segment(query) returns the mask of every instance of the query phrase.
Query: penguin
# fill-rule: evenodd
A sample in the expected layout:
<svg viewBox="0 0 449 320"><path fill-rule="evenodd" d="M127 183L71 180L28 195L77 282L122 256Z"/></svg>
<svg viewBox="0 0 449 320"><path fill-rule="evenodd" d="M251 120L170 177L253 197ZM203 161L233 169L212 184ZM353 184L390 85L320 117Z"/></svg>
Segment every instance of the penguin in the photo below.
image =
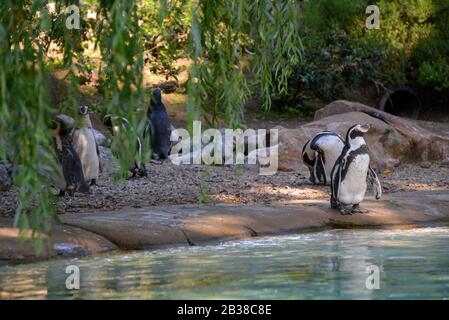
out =
<svg viewBox="0 0 449 320"><path fill-rule="evenodd" d="M147 122L144 133L144 139L148 136L150 137L152 154L154 159L164 159L168 158L171 144L170 137L172 128L166 108L162 101L162 94L160 89L157 88L153 91L151 100L147 112Z"/></svg>
<svg viewBox="0 0 449 320"><path fill-rule="evenodd" d="M310 174L309 180L314 184L321 183L325 185L330 183L330 176L333 166L343 150L345 143L342 137L336 133L328 131L323 131L314 136L313 138L307 141L302 150L302 158L305 165L309 168Z"/></svg>
<svg viewBox="0 0 449 320"><path fill-rule="evenodd" d="M104 125L109 128L113 136L119 135L122 128L129 126L129 122L126 118L109 115L106 115L103 120ZM137 157L133 157L130 163L128 168L131 173L133 178L137 176L142 177L148 177L148 173L144 164L139 165L135 159ZM143 159L142 156L142 144L141 140L137 135L136 142L136 152L139 159Z"/></svg>
<svg viewBox="0 0 449 320"><path fill-rule="evenodd" d="M72 132L73 119L65 115L57 115L54 119L51 128L51 135L54 139L55 145L55 149L59 165L53 176L53 182L60 190L59 196L64 196L67 191L72 197L76 190L85 193L89 193L89 186L86 182L83 173L81 161L73 145Z"/></svg>
<svg viewBox="0 0 449 320"><path fill-rule="evenodd" d="M331 208L340 210L343 215L355 213L366 213L369 211L360 208L359 204L363 201L367 187L367 181L372 184L375 194L375 199L380 200L382 193L382 189L378 178L375 172L370 166L370 159L369 150L363 136L372 127L368 124L362 125L358 124L349 128L346 135L345 145L341 153L332 170L331 177Z"/></svg>
<svg viewBox="0 0 449 320"><path fill-rule="evenodd" d="M315 151L310 148L311 139L307 141L303 147L302 152L302 158L303 162L307 167L309 169L310 175L309 179L312 184L316 184L317 182L317 178L316 178L314 173L315 173L314 167L316 163L316 155Z"/></svg>
<svg viewBox="0 0 449 320"><path fill-rule="evenodd" d="M80 158L84 174L85 180L89 182L91 186L96 185L100 170L100 154L99 147L96 141L94 133L92 129L92 124L90 119L88 106L79 106L79 112L80 122L78 127L73 133L73 140L74 146Z"/></svg>

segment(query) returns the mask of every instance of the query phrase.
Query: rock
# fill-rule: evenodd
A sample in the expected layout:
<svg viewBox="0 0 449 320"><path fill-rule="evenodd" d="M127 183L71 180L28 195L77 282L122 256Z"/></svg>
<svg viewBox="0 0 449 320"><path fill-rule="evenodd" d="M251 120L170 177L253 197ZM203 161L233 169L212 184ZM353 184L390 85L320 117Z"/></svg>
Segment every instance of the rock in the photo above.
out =
<svg viewBox="0 0 449 320"><path fill-rule="evenodd" d="M12 184L12 178L10 172L10 171L5 164L1 161L0 162L0 191L5 191L9 190Z"/></svg>
<svg viewBox="0 0 449 320"><path fill-rule="evenodd" d="M442 166L449 166L449 158L446 159L441 161L440 164Z"/></svg>
<svg viewBox="0 0 449 320"><path fill-rule="evenodd" d="M372 128L365 137L371 153L371 159L373 166L380 170L393 167L403 162L416 162L446 159L449 154L449 138L441 136L422 127L414 121L400 118L362 104L340 100L335 101L316 112L315 121L295 129L285 129L279 126L279 170L288 171L298 170L302 166L301 151L305 142L317 133L323 130L329 130L339 133L344 137L348 128L356 123L370 123Z"/></svg>
<svg viewBox="0 0 449 320"><path fill-rule="evenodd" d="M105 146L106 138L101 132L95 129L92 129L94 136L96 141L99 146Z"/></svg>
<svg viewBox="0 0 449 320"><path fill-rule="evenodd" d="M274 128L279 130L278 141L278 156L279 154L278 163L278 170L283 171L298 171L303 164L302 159L301 152L304 145L313 135L317 133L322 130L312 131L307 130L303 130L302 127L298 129L286 129L279 126Z"/></svg>
<svg viewBox="0 0 449 320"><path fill-rule="evenodd" d="M112 156L112 152L110 148L108 148L100 146L99 148L100 152L100 160L104 169L110 168L109 167L109 162Z"/></svg>
<svg viewBox="0 0 449 320"><path fill-rule="evenodd" d="M62 216L65 224L81 228L97 234L103 236L123 249L144 249L172 244L189 244L183 232L177 227L178 221L172 220L173 213L160 211L153 216L145 209L134 208L130 210L124 210L109 212L96 213L87 215L83 213Z"/></svg>
<svg viewBox="0 0 449 320"><path fill-rule="evenodd" d="M431 163L426 161L427 162L423 162L419 165L423 168L429 168L431 167Z"/></svg>
<svg viewBox="0 0 449 320"><path fill-rule="evenodd" d="M27 241L22 243L20 240L19 229L11 227L14 219L8 218L0 218L0 261L31 261L44 259L54 257L75 257L103 252L116 249L116 246L109 241L98 235L76 228L68 226L55 225L51 230L52 237L50 238L45 235L41 235L44 241L50 240L49 246L44 245L44 250L40 256L36 255L31 242ZM29 240L31 236L31 232L24 231L24 239Z"/></svg>
<svg viewBox="0 0 449 320"><path fill-rule="evenodd" d="M273 206L269 205L223 205L203 206L193 205L158 207L91 213L81 213L74 215L62 215L61 220L67 225L74 226L98 234L116 244L122 249L144 249L180 245L207 244L213 241L220 241L266 235L293 233L303 230L320 229L332 227L374 227L392 225L403 225L448 220L449 191L433 191L431 192L404 192L384 196L380 202L367 197L361 205L371 211L367 214L359 214L348 216L341 215L338 211L330 209L329 200L300 201L294 205Z"/></svg>

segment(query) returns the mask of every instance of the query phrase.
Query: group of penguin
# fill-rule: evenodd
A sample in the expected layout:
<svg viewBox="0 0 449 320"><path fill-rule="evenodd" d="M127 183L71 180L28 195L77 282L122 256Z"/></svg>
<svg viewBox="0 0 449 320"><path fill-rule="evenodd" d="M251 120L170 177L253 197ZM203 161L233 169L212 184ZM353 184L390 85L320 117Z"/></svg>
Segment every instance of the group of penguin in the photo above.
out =
<svg viewBox="0 0 449 320"><path fill-rule="evenodd" d="M61 114L55 116L50 127L55 147L58 162L58 166L51 176L51 183L60 190L59 194L62 196L66 194L73 195L77 191L88 194L91 186L96 185L102 166L99 147L96 140L87 106L79 106L79 122L75 126L75 120L69 116ZM173 128L170 122L168 114L162 100L161 90L157 88L153 91L145 122L145 129L143 133L143 138L149 138L153 159L167 159L171 144L170 135ZM107 115L103 120L104 125L109 128L114 138L130 124L126 118L111 115ZM137 136L136 147L137 157L133 157L128 169L134 176L148 176L145 164L137 163L136 158L142 159L142 140Z"/></svg>
<svg viewBox="0 0 449 320"><path fill-rule="evenodd" d="M310 181L314 184L331 185L331 207L339 210L342 214L363 213L368 212L359 206L363 200L367 189L367 182L372 183L376 199L380 199L382 190L379 180L375 172L370 166L370 158L369 151L363 135L370 129L370 125L362 125L358 124L349 128L345 139L336 133L328 131L324 131L317 134L311 139L307 141L302 150L302 158L305 165L310 169ZM96 184L102 165L99 147L95 137L87 106L79 106L79 120L77 126L74 119L66 115L62 114L55 116L51 128L51 134L54 140L57 157L59 161L56 173L51 179L54 186L60 189L60 195L72 195L77 191L85 193L89 192L90 187ZM149 137L153 158L158 159L166 159L169 155L171 144L170 137L173 127L170 122L168 114L162 100L162 94L160 89L154 89L147 113L143 135L144 139ZM128 169L134 176L148 176L145 164L136 163L135 158L142 159L142 140L137 136L136 147L137 157L133 157ZM118 135L129 124L128 120L122 117L108 115L103 120L104 124L110 129L113 137Z"/></svg>
<svg viewBox="0 0 449 320"><path fill-rule="evenodd" d="M345 140L336 133L329 131L324 131L317 134L311 139L306 142L302 150L302 158L305 165L309 168L310 174L310 181L314 184L330 184L331 190L331 197L330 199L331 207L338 210L344 215L355 213L365 213L369 211L360 208L360 203L363 201L367 187L367 182L372 184L376 199L379 200L382 194L382 190L381 185L375 171L371 168L369 151L363 134L367 133L371 126L367 124L363 125L357 124L348 129Z"/></svg>

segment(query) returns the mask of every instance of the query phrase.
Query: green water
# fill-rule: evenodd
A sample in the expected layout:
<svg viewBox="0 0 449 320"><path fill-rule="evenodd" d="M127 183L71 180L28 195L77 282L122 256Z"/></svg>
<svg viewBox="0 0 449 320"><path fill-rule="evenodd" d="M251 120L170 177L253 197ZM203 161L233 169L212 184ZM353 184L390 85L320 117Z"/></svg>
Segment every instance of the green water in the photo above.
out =
<svg viewBox="0 0 449 320"><path fill-rule="evenodd" d="M0 267L0 298L87 299L131 298L136 299L354 299L449 299L449 227L436 227L406 230L337 230L291 236L266 237L253 240L228 242L220 245L188 247L148 251L118 253L80 259L58 260L22 265ZM81 273L81 290L70 291L65 288L65 268L69 265L77 265ZM368 275L366 268L371 265L379 266L379 290L370 290L365 286Z"/></svg>

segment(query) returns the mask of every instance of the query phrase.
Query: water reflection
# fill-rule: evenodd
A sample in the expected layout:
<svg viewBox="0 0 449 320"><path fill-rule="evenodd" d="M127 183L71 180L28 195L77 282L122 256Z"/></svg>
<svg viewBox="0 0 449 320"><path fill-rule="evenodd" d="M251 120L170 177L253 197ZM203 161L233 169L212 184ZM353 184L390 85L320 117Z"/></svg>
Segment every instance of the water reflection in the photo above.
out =
<svg viewBox="0 0 449 320"><path fill-rule="evenodd" d="M216 246L173 248L148 252L128 252L81 259L59 260L25 265L0 267L0 299L18 298L69 299L109 299L113 298L144 299L233 299L247 298L256 299L324 299L449 298L449 257L447 250L449 243L449 229L444 227L407 230L337 230L293 236L270 237L253 240L231 242ZM81 290L69 291L65 289L66 266L73 264L79 266L81 273ZM364 286L368 275L365 268L370 265L380 266L380 290L369 290Z"/></svg>

